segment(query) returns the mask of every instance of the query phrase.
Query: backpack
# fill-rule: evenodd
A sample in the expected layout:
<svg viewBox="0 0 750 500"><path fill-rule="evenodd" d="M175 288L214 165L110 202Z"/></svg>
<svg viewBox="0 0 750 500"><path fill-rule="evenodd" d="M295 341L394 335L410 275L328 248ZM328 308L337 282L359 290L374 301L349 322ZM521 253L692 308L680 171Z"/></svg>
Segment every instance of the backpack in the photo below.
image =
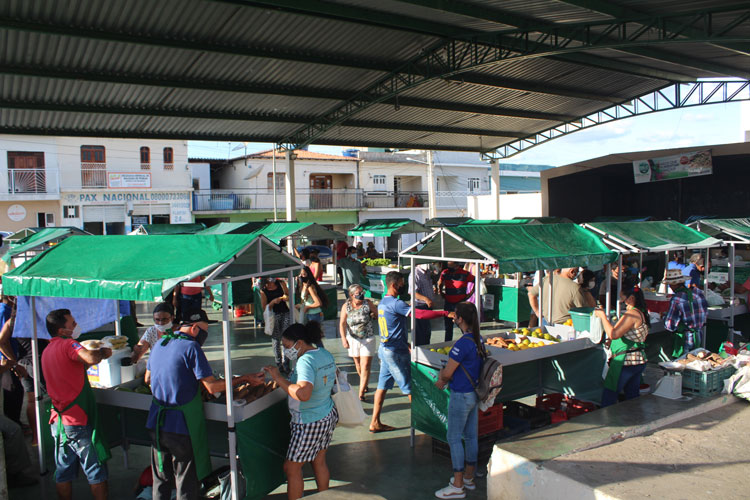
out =
<svg viewBox="0 0 750 500"><path fill-rule="evenodd" d="M494 405L495 399L502 389L503 375L502 364L497 360L490 357L483 346L478 351L481 360L480 371L477 384L475 384L465 367L461 365L479 400L479 407L480 411L485 411L489 408Z"/></svg>

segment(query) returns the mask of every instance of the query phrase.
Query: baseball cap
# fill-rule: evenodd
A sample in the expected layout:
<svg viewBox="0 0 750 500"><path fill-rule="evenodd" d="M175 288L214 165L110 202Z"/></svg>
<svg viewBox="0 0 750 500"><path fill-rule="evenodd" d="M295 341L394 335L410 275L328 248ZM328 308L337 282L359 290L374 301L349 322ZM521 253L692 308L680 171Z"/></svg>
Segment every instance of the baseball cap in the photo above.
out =
<svg viewBox="0 0 750 500"><path fill-rule="evenodd" d="M203 309L191 312L187 318L183 318L182 325L191 325L198 322L204 322L208 323L209 321L207 314Z"/></svg>

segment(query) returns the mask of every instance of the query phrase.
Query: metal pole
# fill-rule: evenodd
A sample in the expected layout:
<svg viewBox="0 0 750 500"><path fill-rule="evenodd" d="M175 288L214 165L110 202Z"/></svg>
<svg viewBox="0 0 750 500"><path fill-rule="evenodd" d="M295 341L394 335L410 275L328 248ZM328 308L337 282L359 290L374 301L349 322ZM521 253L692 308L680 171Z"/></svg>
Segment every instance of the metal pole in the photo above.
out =
<svg viewBox="0 0 750 500"><path fill-rule="evenodd" d="M539 313L538 324L538 328L543 329L543 319L544 315L543 313L544 283L544 273L543 269L538 271L539 277L539 286L538 307Z"/></svg>
<svg viewBox="0 0 750 500"><path fill-rule="evenodd" d="M616 307L618 320L621 314L621 303L620 298L622 290L622 282L624 277L622 267L622 253L618 253L618 273L617 288Z"/></svg>
<svg viewBox="0 0 750 500"><path fill-rule="evenodd" d="M32 327L32 353L33 361L32 370L34 385L34 397L36 413L36 429L38 445L38 454L39 458L40 474L43 475L47 472L44 454L44 440L42 434L42 425L41 421L42 411L42 397L40 385L40 362L38 346L37 319L36 304L35 297L31 296Z"/></svg>
<svg viewBox="0 0 750 500"><path fill-rule="evenodd" d="M228 286L226 282L221 283L222 295L222 324L226 393L226 411L228 431L229 457L232 499L239 500L239 482L236 449L236 432L234 419L233 402L232 377L232 367L230 343L229 329L228 296Z"/></svg>
<svg viewBox="0 0 750 500"><path fill-rule="evenodd" d="M734 300L735 298L735 244L730 242L730 249L728 262L730 286L730 307L731 312L729 320L730 334L732 338L729 340L733 341L733 334L735 316Z"/></svg>
<svg viewBox="0 0 750 500"><path fill-rule="evenodd" d="M611 291L611 263L606 264L606 276L605 280L606 282L605 303L604 308L605 308L605 312L608 318L610 317Z"/></svg>
<svg viewBox="0 0 750 500"><path fill-rule="evenodd" d="M295 305L295 287L294 272L289 270L289 284L288 288L289 292L289 300L290 308L291 324L295 323L296 312Z"/></svg>
<svg viewBox="0 0 750 500"><path fill-rule="evenodd" d="M433 218L437 217L436 196L436 192L434 178L434 164L433 151L428 149L427 153L428 163L427 167L428 199L428 218Z"/></svg>
<svg viewBox="0 0 750 500"><path fill-rule="evenodd" d="M410 316L411 330L411 346L412 352L415 352L416 342L416 315L415 311L416 307L416 294L415 271L414 257L410 257L410 273L409 275L411 292L411 301L412 311ZM410 447L414 449L415 441L415 429L412 424L410 427Z"/></svg>
<svg viewBox="0 0 750 500"><path fill-rule="evenodd" d="M114 324L115 334L117 336L121 336L122 334L120 320L120 315L121 313L119 300L115 300L115 320ZM132 315L133 311L131 311Z"/></svg>
<svg viewBox="0 0 750 500"><path fill-rule="evenodd" d="M639 285L640 287L643 278L642 274L643 264L643 253L639 252L639 269L638 271Z"/></svg>
<svg viewBox="0 0 750 500"><path fill-rule="evenodd" d="M272 156L272 178L273 200L273 220L276 221L278 220L277 199L277 187L276 164L276 149L274 144Z"/></svg>
<svg viewBox="0 0 750 500"><path fill-rule="evenodd" d="M553 286L553 281L554 269L549 270L550 295L549 299L548 316L548 323L552 324L553 315L552 313L554 293Z"/></svg>
<svg viewBox="0 0 750 500"><path fill-rule="evenodd" d="M481 299L480 284L481 280L480 265L480 261L475 261L475 285L474 289L475 299L475 306L477 310L478 318L480 325L481 323Z"/></svg>

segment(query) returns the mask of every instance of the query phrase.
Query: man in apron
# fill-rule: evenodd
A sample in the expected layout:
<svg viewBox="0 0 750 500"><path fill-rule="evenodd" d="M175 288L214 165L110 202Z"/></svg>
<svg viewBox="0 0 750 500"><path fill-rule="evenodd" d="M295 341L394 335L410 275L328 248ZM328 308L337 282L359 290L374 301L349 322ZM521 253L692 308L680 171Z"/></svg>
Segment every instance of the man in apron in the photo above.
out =
<svg viewBox="0 0 750 500"><path fill-rule="evenodd" d="M677 359L685 352L701 346L702 331L707 319L708 304L703 291L698 288L685 286L686 277L680 269L668 269L663 283L669 285L674 294L670 301L670 305L664 320L665 328L674 334L672 357Z"/></svg>
<svg viewBox="0 0 750 500"><path fill-rule="evenodd" d="M52 434L55 439L55 476L58 499L72 499L72 480L77 477L79 463L84 471L94 498L99 500L108 498L108 471L106 462L111 456L99 426L96 402L86 374L87 368L111 356L111 349L86 350L76 339L82 332L68 309L59 309L49 313L46 318L47 330L52 338L41 359L41 366L53 407L50 422Z"/></svg>
<svg viewBox="0 0 750 500"><path fill-rule="evenodd" d="M225 392L225 380L216 379L201 347L207 338L208 318L204 310L198 310L183 320L180 329L173 333L164 335L151 349L145 381L151 384L153 398L147 422L152 440L152 451L153 499L171 500L172 487L176 486L178 499L197 499L199 494L199 481L212 472L200 386L201 385L210 393ZM265 382L263 373L233 378L233 385L246 382L256 385Z"/></svg>

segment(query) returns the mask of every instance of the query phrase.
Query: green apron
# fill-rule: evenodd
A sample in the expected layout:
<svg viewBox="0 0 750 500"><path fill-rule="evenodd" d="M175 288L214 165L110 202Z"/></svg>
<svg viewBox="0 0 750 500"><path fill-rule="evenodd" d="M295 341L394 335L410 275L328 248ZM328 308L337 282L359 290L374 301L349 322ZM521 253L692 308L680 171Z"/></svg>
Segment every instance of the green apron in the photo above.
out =
<svg viewBox="0 0 750 500"><path fill-rule="evenodd" d="M684 321L679 324L677 328L673 333L674 336L672 358L678 358L683 355L687 335L693 335L693 345L696 346L698 338L696 329L688 327ZM687 294L692 314L694 315L693 295L690 289L688 289Z"/></svg>
<svg viewBox="0 0 750 500"><path fill-rule="evenodd" d="M646 342L637 342L623 338L616 339L611 342L611 349L613 356L609 362L609 368L604 383L604 387L612 391L617 392L619 379L624 365L626 354L630 352L642 351L645 359L646 358L645 351Z"/></svg>
<svg viewBox="0 0 750 500"><path fill-rule="evenodd" d="M84 384L78 396L68 405L64 409L59 410L52 405L52 411L58 414L57 423L57 447L63 446L67 441L67 436L64 430L62 415L77 404L87 416L88 423L92 428L92 444L93 444L100 463L104 463L111 458L111 454L110 449L104 438L102 429L99 424L98 415L98 409L94 394L87 377L84 372Z"/></svg>
<svg viewBox="0 0 750 500"><path fill-rule="evenodd" d="M158 467L160 472L163 472L163 456L160 446L160 429L163 425L165 416L164 410L173 410L182 412L185 419L191 441L198 479L202 479L209 475L212 471L208 444L206 423L200 389L196 387L196 394L190 402L179 406L169 406L163 405L153 397L153 402L159 409L157 414L155 431ZM179 334L170 334L162 336L162 345L166 345L172 339L193 339Z"/></svg>

